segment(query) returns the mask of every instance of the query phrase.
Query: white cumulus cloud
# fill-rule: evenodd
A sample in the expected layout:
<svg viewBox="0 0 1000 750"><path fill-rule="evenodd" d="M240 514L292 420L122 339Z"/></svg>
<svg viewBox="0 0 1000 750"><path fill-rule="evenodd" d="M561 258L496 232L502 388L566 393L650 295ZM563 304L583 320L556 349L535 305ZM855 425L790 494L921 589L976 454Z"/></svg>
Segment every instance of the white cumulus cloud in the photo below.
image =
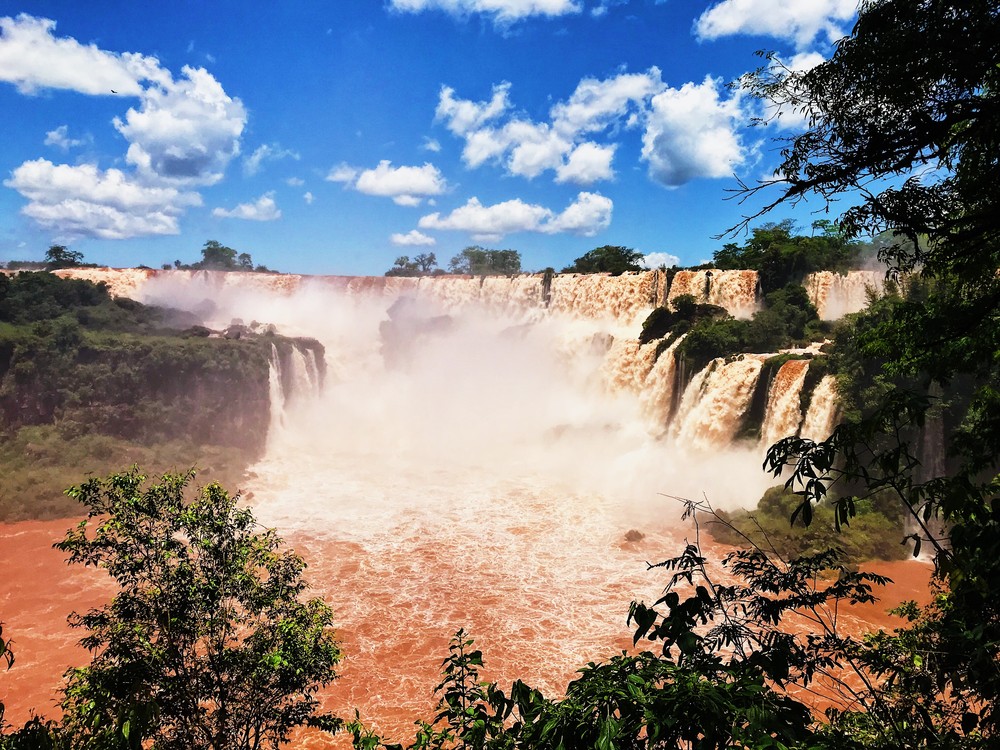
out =
<svg viewBox="0 0 1000 750"><path fill-rule="evenodd" d="M611 179L614 175L611 164L617 147L615 144L607 145L602 145L590 142L584 142L574 148L566 158L565 162L556 167L556 182L563 183L570 182L580 184L589 184L601 180Z"/></svg>
<svg viewBox="0 0 1000 750"><path fill-rule="evenodd" d="M56 22L20 13L16 18L0 17L0 81L12 82L21 93L31 94L41 90L69 90L88 95L121 95L138 100L123 116L114 118L113 125L129 144L124 160L131 169L102 171L96 164L56 165L43 159L24 162L5 183L30 200L23 213L61 236L88 236L104 238L126 238L150 234L177 234L178 220L188 206L201 205L201 197L188 189L220 181L230 161L240 153L240 139L248 117L241 101L228 95L219 82L202 68L183 67L178 79L154 57L130 52L116 53L80 43L71 37L55 37ZM86 142L70 136L68 126L64 125L46 133L45 144L66 150ZM53 181L44 185L41 174Z"/></svg>
<svg viewBox="0 0 1000 750"><path fill-rule="evenodd" d="M602 80L588 78L582 79L568 100L552 106L551 115L556 130L572 135L603 130L610 125L623 120L628 122L628 114L639 111L650 97L666 88L658 68L652 67L647 72L634 74L622 73L611 78Z"/></svg>
<svg viewBox="0 0 1000 750"><path fill-rule="evenodd" d="M592 236L610 225L613 206L611 199L596 193L580 192L575 201L560 214L556 215L542 228L542 232L550 234L567 232L585 236Z"/></svg>
<svg viewBox="0 0 1000 750"><path fill-rule="evenodd" d="M129 108L124 120L115 117L114 126L130 143L126 158L146 178L184 185L211 185L221 180L227 165L240 151L240 140L247 118L246 110L240 100L227 95L220 83L204 69L183 66L181 79L164 81L142 91L140 109Z"/></svg>
<svg viewBox="0 0 1000 750"><path fill-rule="evenodd" d="M439 95L439 102L436 109L436 117L445 121L449 131L461 136L479 129L509 109L509 91L511 86L510 82L504 82L493 87L490 101L476 102L456 98L454 88L443 86Z"/></svg>
<svg viewBox="0 0 1000 750"><path fill-rule="evenodd" d="M364 170L346 165L341 165L332 169L325 179L331 181L340 182L364 194L392 198L398 205L417 206L427 197L439 195L447 190L447 184L440 172L434 165L427 163L421 166L404 166L394 167L390 161L383 160L374 168Z"/></svg>
<svg viewBox="0 0 1000 750"><path fill-rule="evenodd" d="M432 246L436 244L436 239L415 229L407 233L393 233L390 238L392 243L399 246Z"/></svg>
<svg viewBox="0 0 1000 750"><path fill-rule="evenodd" d="M56 165L46 159L38 159L21 164L3 184L22 194L30 202L21 210L24 214L62 237L90 237L102 239L125 239L146 235L178 234L178 218L186 207L202 205L198 193L182 192L173 187L145 185L118 169L101 170L95 165Z"/></svg>
<svg viewBox="0 0 1000 750"><path fill-rule="evenodd" d="M652 98L643 139L642 158L648 162L650 177L666 186L675 187L699 177L727 177L748 160L749 153L736 129L748 120L738 91L727 99L720 96L720 82L708 76L701 84L687 83L679 89L668 89Z"/></svg>
<svg viewBox="0 0 1000 750"><path fill-rule="evenodd" d="M346 184L352 184L355 180L358 174L358 170L345 164L341 164L331 169L325 178L327 181L338 182Z"/></svg>
<svg viewBox="0 0 1000 750"><path fill-rule="evenodd" d="M533 16L543 16L554 17L579 13L582 5L575 0L390 0L389 6L397 11L410 12L419 12L429 10L440 10L455 16L462 17L472 14L480 14L491 16L495 22L502 25Z"/></svg>
<svg viewBox="0 0 1000 750"><path fill-rule="evenodd" d="M70 138L68 132L68 125L62 125L52 130L47 132L44 142L45 145L54 146L65 151L71 148L83 145L89 141L84 138L78 139Z"/></svg>
<svg viewBox="0 0 1000 750"><path fill-rule="evenodd" d="M303 194L303 199L307 205L311 205L314 201L314 196L309 190Z"/></svg>
<svg viewBox="0 0 1000 750"><path fill-rule="evenodd" d="M14 84L22 94L32 94L43 89L64 89L90 95L140 95L143 90L142 82L146 80L161 81L169 79L169 74L161 68L157 59L134 53L116 53L102 50L92 44L84 46L72 38L56 38L53 33L56 27L55 21L22 13L15 17L0 17L0 80Z"/></svg>
<svg viewBox="0 0 1000 750"><path fill-rule="evenodd" d="M621 129L636 127L642 122L652 97L666 89L659 70L654 67L643 73L621 73L603 80L588 78L582 79L569 98L552 106L548 122L535 122L513 114L510 98L510 83L495 85L490 100L478 102L459 98L451 87L442 87L435 116L453 133L464 140L462 159L468 168L477 168L489 162L500 164L509 174L532 179L548 171L554 171L556 182L588 185L615 177L612 163L617 147L616 143L600 143L595 139L602 133L608 138L615 138Z"/></svg>
<svg viewBox="0 0 1000 750"><path fill-rule="evenodd" d="M232 218L256 221L271 221L279 219L282 215L273 198L274 192L268 192L253 202L239 204L234 209L228 210L220 207L213 209L212 215L219 218Z"/></svg>
<svg viewBox="0 0 1000 750"><path fill-rule="evenodd" d="M845 26L857 13L858 0L724 0L705 11L695 22L695 34L701 40L711 40L732 35L743 34L769 36L790 41L801 49L814 41L822 33L832 43L846 34Z"/></svg>
<svg viewBox="0 0 1000 750"><path fill-rule="evenodd" d="M642 266L648 269L655 269L662 266L669 267L680 264L680 258L673 254L662 252L653 252L645 255L639 262Z"/></svg>
<svg viewBox="0 0 1000 750"><path fill-rule="evenodd" d="M417 225L423 229L462 231L470 233L476 241L497 241L507 234L519 232L533 232L547 234L569 232L586 236L591 236L610 224L613 205L611 200L599 194L581 192L575 201L559 214L546 207L514 199L486 206L473 196L466 204L443 216L437 212L421 217Z"/></svg>

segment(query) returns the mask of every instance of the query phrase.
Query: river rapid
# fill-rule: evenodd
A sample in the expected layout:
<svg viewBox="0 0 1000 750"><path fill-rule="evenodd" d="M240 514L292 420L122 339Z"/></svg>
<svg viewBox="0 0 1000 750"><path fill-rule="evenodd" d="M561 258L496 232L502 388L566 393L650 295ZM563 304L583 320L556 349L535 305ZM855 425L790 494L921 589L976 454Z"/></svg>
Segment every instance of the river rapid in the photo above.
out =
<svg viewBox="0 0 1000 750"><path fill-rule="evenodd" d="M513 282L503 305L469 304L472 285L409 300L401 311L398 292L350 293L298 282L292 292L176 277L143 280L134 297L195 308L212 299L216 326L238 319L275 323L284 334L314 336L326 346L327 375L320 385L315 366L301 361L282 378L272 362L272 411L267 450L239 489L262 523L274 527L307 561L311 592L333 606L345 655L338 682L324 695L325 705L350 719L356 707L364 720L399 740L411 735L412 721L431 716L432 694L451 634L465 627L485 653L483 676L506 687L517 678L557 696L579 667L632 647L626 616L631 600L654 601L662 591L664 575L646 566L679 553L696 529L680 519L681 497L705 499L721 509L754 504L771 481L761 470L762 445L731 442L749 398L746 385L759 360L718 366L695 395L668 392L674 376L666 360L634 342L650 301L647 290L625 290L643 304L620 301L611 279L576 299L564 291L561 310L542 312L532 291L520 295ZM69 612L97 605L112 592L98 571L68 569L52 547L72 520L0 526L0 614L17 653L15 667L0 678L10 722L24 721L33 710L51 717L63 669L87 661L64 620ZM885 608L904 598L925 598L928 570L918 562L877 566L901 582L881 604L845 618L848 629L888 623ZM807 416L774 407L797 426ZM669 412L683 410L684 422L669 423ZM833 400L818 423L830 424ZM800 372L789 371L788 382L801 384ZM767 435L786 434L772 424Z"/></svg>

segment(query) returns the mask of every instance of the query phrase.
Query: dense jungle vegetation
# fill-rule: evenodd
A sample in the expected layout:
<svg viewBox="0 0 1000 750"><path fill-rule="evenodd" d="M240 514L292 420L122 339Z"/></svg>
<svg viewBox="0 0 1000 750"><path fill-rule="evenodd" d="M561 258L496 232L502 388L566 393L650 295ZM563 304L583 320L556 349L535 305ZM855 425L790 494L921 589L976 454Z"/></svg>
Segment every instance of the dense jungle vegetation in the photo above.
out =
<svg viewBox="0 0 1000 750"><path fill-rule="evenodd" d="M762 211L810 196L833 202L846 195L857 201L838 224L845 237L894 235L878 252L890 270L920 275L849 321L835 347L841 392L854 408L826 441L784 438L769 450L766 467L787 477L785 489L769 498L796 523L814 525L827 507L836 526L859 524L867 506L893 503L912 525L911 540L935 560L935 596L928 605L904 604L899 629L856 637L840 630L838 612L852 603L871 601L883 578L863 571L837 546L787 559L752 544L724 558L722 579L695 543L651 569L664 577L664 595L652 604L633 602L628 616L637 649L600 664L587 664L561 697L549 697L519 680L508 689L481 679L482 656L467 633L459 631L444 662L438 714L419 722L411 748L815 748L824 750L922 748L990 749L1000 743L1000 482L1000 275L1000 93L1000 4L995 0L866 0L851 36L841 41L831 59L807 71L791 71L774 57L742 84L776 111L793 110L807 117L808 128L786 141L775 179L745 189L750 196L771 196ZM292 727L310 723L331 731L346 728L358 748L396 747L362 725L315 713L314 691L332 677L340 653L330 639L328 609L301 597L300 564L214 484L185 500L186 477L170 476L150 486L134 471L86 483L71 492L92 516L60 545L75 563L104 564L122 589L110 605L76 620L96 652L92 666L70 673L61 723L38 721L3 735L4 748L252 748L281 745ZM940 466L920 459L929 421L947 451ZM713 515L706 503L692 501L686 510L695 524ZM830 702L822 716L810 709L809 694L818 689ZM787 286L778 273L769 294ZM12 658L4 640L0 660Z"/></svg>
<svg viewBox="0 0 1000 750"><path fill-rule="evenodd" d="M268 368L272 342L288 346L280 337L211 337L196 317L175 310L146 306L125 298L112 299L104 286L81 280L62 279L42 271L0 277L0 520L58 517L76 512L75 505L62 491L79 478L81 470L102 473L135 462L159 471L199 466L211 477L237 484L246 466L262 451L269 419Z"/></svg>

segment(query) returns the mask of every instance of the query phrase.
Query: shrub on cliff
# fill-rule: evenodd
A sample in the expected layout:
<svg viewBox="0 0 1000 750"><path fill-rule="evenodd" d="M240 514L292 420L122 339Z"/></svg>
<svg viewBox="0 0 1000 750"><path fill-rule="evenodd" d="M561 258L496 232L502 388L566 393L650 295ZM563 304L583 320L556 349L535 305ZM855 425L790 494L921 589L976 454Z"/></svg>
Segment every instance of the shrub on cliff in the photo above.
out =
<svg viewBox="0 0 1000 750"><path fill-rule="evenodd" d="M800 285L790 285L765 295L764 307L747 320L738 320L730 317L699 320L691 329L677 350L690 369L694 373L716 357L727 357L746 352L761 353L773 352L803 343L807 337L818 335L818 316L805 291Z"/></svg>

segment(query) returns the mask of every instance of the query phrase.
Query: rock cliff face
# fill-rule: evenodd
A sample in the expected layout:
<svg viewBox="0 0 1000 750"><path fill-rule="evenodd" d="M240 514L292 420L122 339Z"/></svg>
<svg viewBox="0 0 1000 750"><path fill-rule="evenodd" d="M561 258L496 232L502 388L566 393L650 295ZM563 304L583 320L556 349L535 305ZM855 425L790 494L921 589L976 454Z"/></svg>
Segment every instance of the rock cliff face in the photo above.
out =
<svg viewBox="0 0 1000 750"><path fill-rule="evenodd" d="M149 335L81 332L77 329L38 330L34 329L0 334L0 430L9 434L28 425L54 425L68 437L92 432L147 444L177 440L196 445L215 445L237 448L253 459L264 451L271 415L271 389L269 377L273 359L309 358L318 385L325 370L323 346L314 340L267 335L234 338L173 335ZM296 386L290 381L279 384L283 392L291 392ZM286 365L285 372L295 373L297 368Z"/></svg>

